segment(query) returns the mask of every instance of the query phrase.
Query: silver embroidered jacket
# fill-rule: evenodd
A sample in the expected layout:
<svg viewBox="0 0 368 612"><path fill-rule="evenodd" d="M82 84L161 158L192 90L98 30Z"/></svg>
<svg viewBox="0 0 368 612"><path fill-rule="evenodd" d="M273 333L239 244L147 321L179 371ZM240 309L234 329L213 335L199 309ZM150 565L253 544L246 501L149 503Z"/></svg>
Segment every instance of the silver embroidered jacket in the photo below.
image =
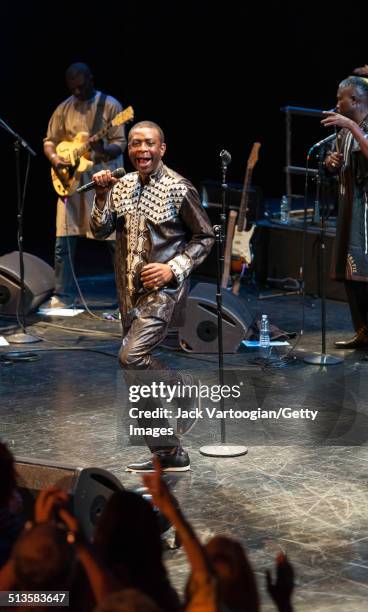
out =
<svg viewBox="0 0 368 612"><path fill-rule="evenodd" d="M172 170L161 164L156 173L150 175L148 184L142 185L137 172L128 173L113 186L102 212L94 205L91 216L91 229L96 238L106 238L116 229L116 278L120 307L123 319L130 310L135 308L141 297L149 292L143 288L140 276L143 266L152 262L167 263L172 269L175 280L165 288L156 292L159 303L161 291L169 294L177 303L171 325L180 325L183 321L183 303L187 290L186 280L193 268L201 263L211 250L214 240L214 233L206 213L202 207L197 191L190 182ZM159 316L165 316L164 312Z"/></svg>

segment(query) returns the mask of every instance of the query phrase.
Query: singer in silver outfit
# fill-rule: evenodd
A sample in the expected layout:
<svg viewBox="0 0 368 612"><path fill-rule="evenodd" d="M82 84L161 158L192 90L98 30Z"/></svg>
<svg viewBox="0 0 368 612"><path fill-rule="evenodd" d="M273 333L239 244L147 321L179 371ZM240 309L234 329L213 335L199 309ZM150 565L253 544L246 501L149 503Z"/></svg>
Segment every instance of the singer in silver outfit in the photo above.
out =
<svg viewBox="0 0 368 612"><path fill-rule="evenodd" d="M95 90L91 70L84 64L77 63L70 66L66 72L66 82L71 95L56 108L49 121L46 138L44 140L44 151L52 166L60 168L66 163L56 152L56 147L60 142L73 140L78 132L87 132L90 136L109 124L122 109L121 104L114 98ZM92 208L94 191L80 194L74 193L65 198L58 197L57 203L55 255L55 295L47 306L54 307L70 305L76 292L70 263L74 261L74 257L78 235L93 238L89 225L89 221ZM126 147L126 141L124 125L110 127L103 142L92 143L90 158L94 163L92 170L81 175L80 185L91 181L92 174L104 168L112 170L123 166L123 153ZM108 245L113 255L114 235L111 235Z"/></svg>
<svg viewBox="0 0 368 612"><path fill-rule="evenodd" d="M119 180L111 179L111 173L101 172L93 176L96 183L96 198L91 217L91 230L97 238L104 238L116 230L116 257L115 261L116 281L123 326L123 339L119 357L121 367L129 371L162 371L158 374L166 380L170 379L170 371L152 355L152 350L165 338L169 326L179 326L184 324L185 303L188 287L188 278L193 269L203 261L210 251L214 241L214 232L196 190L190 182L163 164L162 159L166 149L162 129L152 122L140 122L131 128L128 139L128 149L130 160L136 169ZM180 448L180 443L175 435L158 440L146 436L146 441L152 452L160 452L163 469L179 471L190 468L187 453ZM138 470L152 469L152 461L134 464L127 468ZM165 419L154 419L154 425L164 428L169 424ZM139 422L145 427L152 425L152 418ZM171 377L177 384L179 378L177 373Z"/></svg>

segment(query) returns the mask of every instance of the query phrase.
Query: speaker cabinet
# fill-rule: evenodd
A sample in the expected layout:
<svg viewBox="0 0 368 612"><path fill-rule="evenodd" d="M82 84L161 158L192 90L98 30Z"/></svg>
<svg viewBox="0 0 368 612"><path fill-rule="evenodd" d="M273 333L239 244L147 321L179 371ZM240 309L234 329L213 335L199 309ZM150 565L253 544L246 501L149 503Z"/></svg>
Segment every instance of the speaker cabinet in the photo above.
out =
<svg viewBox="0 0 368 612"><path fill-rule="evenodd" d="M186 319L185 325L179 329L179 340L181 348L186 352L201 353L218 353L218 347L216 286L208 283L198 283L192 290L187 298ZM223 349L224 353L235 353L247 333L249 327L252 323L254 318L243 300L223 289L222 294L222 307Z"/></svg>
<svg viewBox="0 0 368 612"><path fill-rule="evenodd" d="M21 458L16 458L16 467L18 487L22 496L26 518L32 518L34 502L39 492L46 487L53 486L59 487L71 496L71 510L82 526L84 532L89 539L92 535L96 524L109 498L114 491L123 490L124 488L120 481L112 474L102 468L80 468L54 463L50 464L40 460L32 460Z"/></svg>
<svg viewBox="0 0 368 612"><path fill-rule="evenodd" d="M304 278L305 290L307 294L320 296L322 291L321 282L321 268L319 240L320 236L320 227L308 227L303 239L303 227L291 224L284 226L266 222L258 225L253 243L254 251L254 264L256 280L262 283L267 283L269 279L299 279L302 260L302 246L304 241L305 255ZM344 283L336 281L330 278L331 263L333 255L335 236L335 228L328 227L325 234L324 271L325 293L327 298L338 300L347 301Z"/></svg>
<svg viewBox="0 0 368 612"><path fill-rule="evenodd" d="M54 269L42 260L31 254L27 253L23 253L24 265L24 284L25 288L24 301L24 314L28 314L34 310L51 295L54 287ZM18 251L17 250L0 257L0 314L7 314L14 315L19 311L20 297L20 264Z"/></svg>

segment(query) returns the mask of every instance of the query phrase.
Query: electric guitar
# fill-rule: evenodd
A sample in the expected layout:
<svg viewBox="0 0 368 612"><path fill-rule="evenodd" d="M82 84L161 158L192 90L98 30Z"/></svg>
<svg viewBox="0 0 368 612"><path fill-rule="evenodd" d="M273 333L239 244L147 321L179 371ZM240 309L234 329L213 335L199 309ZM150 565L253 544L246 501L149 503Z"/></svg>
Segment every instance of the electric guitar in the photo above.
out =
<svg viewBox="0 0 368 612"><path fill-rule="evenodd" d="M250 243L252 237L255 229L254 225L248 230L246 229L247 225L247 220L246 216L248 211L249 191L253 171L258 159L260 143L255 142L253 146L247 164L238 216L237 224L235 228L232 244L231 270L236 273L242 273L245 266L250 266L252 262L253 256Z"/></svg>
<svg viewBox="0 0 368 612"><path fill-rule="evenodd" d="M68 161L69 165L58 168L51 167L51 176L54 188L58 195L63 197L68 196L74 193L78 187L81 175L92 168L94 164L93 160L88 159L88 154L91 149L90 138L88 132L78 132L72 141L64 141L59 143L56 148L56 153L64 158ZM94 140L99 140L105 136L111 126L118 126L133 119L134 115L133 107L129 107L117 114L109 124L97 132L94 136Z"/></svg>

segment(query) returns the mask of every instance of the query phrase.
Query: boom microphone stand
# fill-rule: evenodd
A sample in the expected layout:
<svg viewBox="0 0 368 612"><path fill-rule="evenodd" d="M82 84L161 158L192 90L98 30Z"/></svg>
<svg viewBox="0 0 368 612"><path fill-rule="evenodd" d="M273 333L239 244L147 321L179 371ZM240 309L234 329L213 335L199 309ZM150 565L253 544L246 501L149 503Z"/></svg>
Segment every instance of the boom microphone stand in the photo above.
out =
<svg viewBox="0 0 368 612"><path fill-rule="evenodd" d="M304 358L304 362L314 365L333 365L343 362L342 358L326 354L326 297L325 274L325 254L326 250L325 239L325 230L326 204L325 199L320 203L321 186L323 181L324 173L323 162L325 155L325 147L328 141L334 138L335 134L318 143L319 147L317 156L318 162L318 171L316 177L316 189L315 210L319 211L320 215L320 234L319 238L320 260L320 275L321 297L321 325L322 347L321 354L314 354Z"/></svg>
<svg viewBox="0 0 368 612"><path fill-rule="evenodd" d="M218 353L218 367L220 384L222 389L224 382L223 355L223 338L222 315L222 299L221 284L223 271L224 257L225 232L226 216L226 195L227 187L226 178L227 168L231 161L231 156L228 151L222 150L220 154L222 169L222 212L220 216L221 225L214 225L213 229L215 233L216 245L217 281L217 290L216 294L217 310ZM230 446L226 444L226 434L225 419L221 418L220 422L221 432L221 445L207 445L200 448L200 453L206 456L221 457L234 457L246 454L248 450L245 446L237 445ZM220 409L223 414L224 408L224 399L220 393Z"/></svg>
<svg viewBox="0 0 368 612"><path fill-rule="evenodd" d="M22 137L11 128L0 118L0 126L8 132L14 139L14 145L16 169L17 210L17 221L18 223L17 238L19 253L20 292L19 312L20 316L18 322L22 331L11 335L7 336L7 340L11 343L23 344L41 341L41 338L33 336L27 333L25 319L25 295L24 272L23 243L23 209L25 190L28 174L28 168L24 186L22 192L20 174L20 151L22 146L28 153L28 167L30 162L30 156L36 156L35 152Z"/></svg>

